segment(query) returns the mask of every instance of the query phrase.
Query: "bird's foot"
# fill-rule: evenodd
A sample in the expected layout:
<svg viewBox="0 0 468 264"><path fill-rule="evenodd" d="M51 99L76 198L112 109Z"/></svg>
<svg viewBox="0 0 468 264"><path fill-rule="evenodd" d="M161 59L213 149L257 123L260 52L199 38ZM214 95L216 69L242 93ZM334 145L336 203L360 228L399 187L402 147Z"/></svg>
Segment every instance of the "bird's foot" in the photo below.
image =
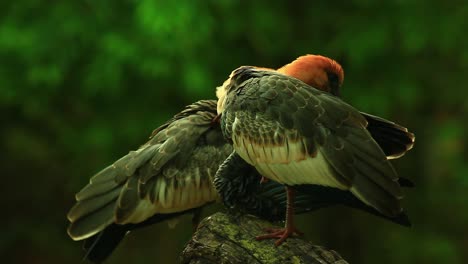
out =
<svg viewBox="0 0 468 264"><path fill-rule="evenodd" d="M280 245L289 237L293 235L302 236L303 234L304 233L298 230L294 227L290 227L288 228L268 228L264 230L269 234L267 234L256 236L256 240L273 239L277 239L275 242L275 246L279 246Z"/></svg>

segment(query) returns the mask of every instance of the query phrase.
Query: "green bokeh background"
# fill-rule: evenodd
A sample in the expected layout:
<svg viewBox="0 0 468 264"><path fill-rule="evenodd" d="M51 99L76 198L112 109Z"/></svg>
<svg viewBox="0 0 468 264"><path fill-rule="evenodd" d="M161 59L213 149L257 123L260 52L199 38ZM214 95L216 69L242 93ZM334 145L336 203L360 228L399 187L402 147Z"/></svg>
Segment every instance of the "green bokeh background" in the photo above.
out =
<svg viewBox="0 0 468 264"><path fill-rule="evenodd" d="M346 71L342 97L357 108L395 121L410 128L417 136L415 148L403 158L394 162L400 174L413 180L418 187L408 191L404 202L414 226L408 230L363 213L339 207L319 211L299 217L299 226L311 241L335 249L351 263L468 263L468 85L468 6L466 1L374 1L364 0L342 1L235 1L225 0L197 1L111 0L52 1L22 0L0 2L0 84L1 212L0 258L2 263L79 263L82 257L81 244L68 239L66 213L74 202L74 193L86 184L90 176L144 142L152 130L191 102L215 97L215 87L226 79L231 70L241 65L254 65L277 68L303 54L322 54L338 60ZM174 263L191 234L190 218L185 217L174 230L164 223L131 233L109 259L109 263Z"/></svg>

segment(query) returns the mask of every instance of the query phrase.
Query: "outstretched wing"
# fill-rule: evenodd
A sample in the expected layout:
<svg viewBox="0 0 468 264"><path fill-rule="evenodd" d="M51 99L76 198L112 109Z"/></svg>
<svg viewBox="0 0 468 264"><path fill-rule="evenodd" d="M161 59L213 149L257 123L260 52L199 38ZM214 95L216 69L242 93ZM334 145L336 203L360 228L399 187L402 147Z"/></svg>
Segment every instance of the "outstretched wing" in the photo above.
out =
<svg viewBox="0 0 468 264"><path fill-rule="evenodd" d="M94 235L113 223L119 224L138 223L142 222L156 214L167 214L179 212L198 207L215 200L217 196L211 182L219 164L232 152L232 147L226 144L218 127L213 127L211 123L216 114L216 101L201 101L189 106L167 123L155 130L150 140L136 151L132 151L128 154L92 177L89 184L76 194L77 204L69 211L68 218L71 223L68 230L69 235L76 240L84 239Z"/></svg>
<svg viewBox="0 0 468 264"><path fill-rule="evenodd" d="M242 158L255 167L264 176L287 185L312 184L327 186L350 191L361 200L386 215L393 216L401 213L400 199L402 198L401 189L397 182L398 176L382 150L367 131L367 121L358 111L338 98L315 89L297 79L273 72L258 70L252 67L241 67L233 72L230 81L225 84L227 93L221 119L223 133L233 141L234 149Z"/></svg>

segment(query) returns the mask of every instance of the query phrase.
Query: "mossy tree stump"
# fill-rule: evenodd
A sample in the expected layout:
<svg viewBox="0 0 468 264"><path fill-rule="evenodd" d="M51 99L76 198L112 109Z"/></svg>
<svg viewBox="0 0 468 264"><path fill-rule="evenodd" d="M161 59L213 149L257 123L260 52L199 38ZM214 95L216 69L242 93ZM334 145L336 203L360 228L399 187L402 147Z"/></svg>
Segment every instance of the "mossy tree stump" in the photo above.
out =
<svg viewBox="0 0 468 264"><path fill-rule="evenodd" d="M296 237L288 238L287 241L280 246L276 247L273 240L255 241L254 236L264 233L264 229L273 226L268 222L249 215L238 216L234 216L222 213L217 213L201 221L198 229L185 248L181 256L181 263L188 264L215 264L223 263L235 264L256 263L254 264L312 263L329 264L327 263L342 264L348 263L340 257L339 254L332 250L328 250L320 246L316 246L300 238Z"/></svg>

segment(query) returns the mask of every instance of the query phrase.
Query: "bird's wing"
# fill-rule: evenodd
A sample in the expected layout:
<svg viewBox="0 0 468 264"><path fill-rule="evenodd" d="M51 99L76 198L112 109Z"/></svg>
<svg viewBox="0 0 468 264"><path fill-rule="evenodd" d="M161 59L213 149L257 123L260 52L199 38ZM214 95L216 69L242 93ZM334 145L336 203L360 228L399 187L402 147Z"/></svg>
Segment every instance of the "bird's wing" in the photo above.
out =
<svg viewBox="0 0 468 264"><path fill-rule="evenodd" d="M287 185L308 184L315 184L349 190L362 201L386 215L393 216L401 212L400 200L402 196L397 174L380 147L372 138L366 128L368 122L358 111L338 98L313 88L297 79L269 71L263 71L250 67L241 67L233 72L230 81L225 84L227 93L221 120L223 134L232 140L235 151L246 161L257 168L262 175Z"/></svg>
<svg viewBox="0 0 468 264"><path fill-rule="evenodd" d="M122 224L141 222L155 214L174 213L201 206L216 199L217 195L211 184L211 179L215 174L217 167L232 151L232 147L225 143L219 128L213 127L210 122L216 115L216 101L201 101L192 105L155 131L150 140L136 151L132 151L128 154L92 177L89 184L76 194L77 202L67 215L71 223L68 229L69 235L76 240L84 239L94 235L113 223Z"/></svg>
<svg viewBox="0 0 468 264"><path fill-rule="evenodd" d="M285 186L272 180L262 183L260 181L261 177L255 169L243 159L234 151L220 166L216 174L214 181L214 185L218 192L224 205L235 212L244 212L264 218L271 221L284 220L285 216L287 201ZM335 204L340 197L336 198L332 195L328 195L326 191L322 191L322 188L328 190L337 190L333 188L314 185L306 185L311 187L304 192L300 192L296 193L294 201L294 212L299 214L315 210L324 207ZM350 192L338 190L338 192L348 193Z"/></svg>
<svg viewBox="0 0 468 264"><path fill-rule="evenodd" d="M258 174L253 167L246 162L234 151L221 165L214 180L214 184L223 202L228 209L233 209L234 212L245 212L272 221L284 220L287 204L287 199L285 186L272 180L260 184L261 175ZM382 214L372 207L367 205L354 196L349 191L341 190L335 188L317 185L297 185L293 187L296 191L294 202L294 214L300 214L335 205L343 205L365 211L393 222L405 226L410 226L410 222L406 214L402 211L398 216L390 217ZM409 187L407 179L400 178L399 182L402 187Z"/></svg>
<svg viewBox="0 0 468 264"><path fill-rule="evenodd" d="M413 133L409 132L408 133L408 129L395 123L376 116L361 112L361 113L366 119L368 123L367 128L373 138L378 144L382 149L386 155L388 159L394 159L398 158L402 156L408 151L412 149L415 141L415 137Z"/></svg>

